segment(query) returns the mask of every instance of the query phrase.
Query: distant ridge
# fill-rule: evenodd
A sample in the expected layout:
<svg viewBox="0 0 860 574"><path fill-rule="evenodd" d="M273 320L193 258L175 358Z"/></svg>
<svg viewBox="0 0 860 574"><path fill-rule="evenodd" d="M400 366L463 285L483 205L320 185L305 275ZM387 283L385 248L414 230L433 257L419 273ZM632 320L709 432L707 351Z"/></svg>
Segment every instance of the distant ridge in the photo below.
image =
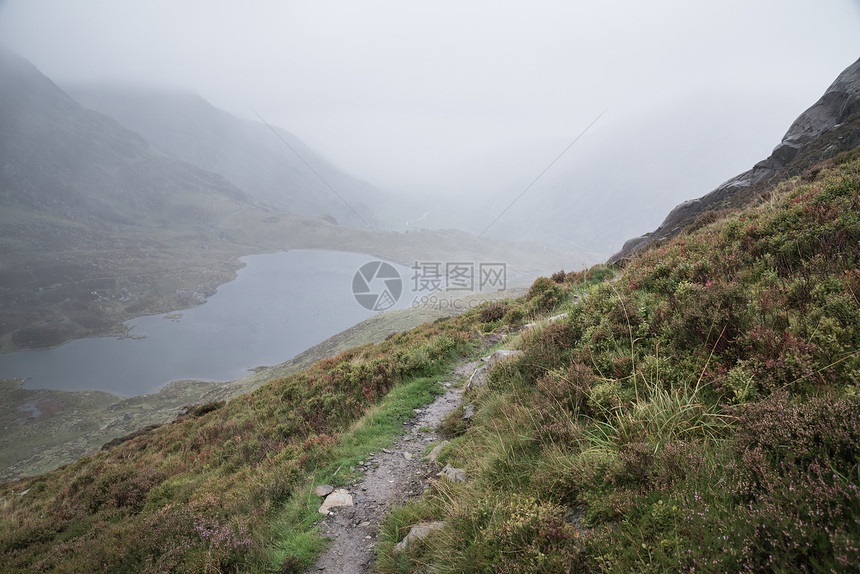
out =
<svg viewBox="0 0 860 574"><path fill-rule="evenodd" d="M613 263L628 259L654 242L673 237L689 227L705 212L722 209L735 209L755 201L765 191L777 183L798 175L817 163L860 145L860 58L841 73L819 100L796 119L772 154L749 170L727 181L703 197L687 201L675 207L655 231L627 241L621 249L608 260Z"/></svg>
<svg viewBox="0 0 860 574"><path fill-rule="evenodd" d="M214 106L196 93L111 85L65 86L66 91L85 106L110 116L129 129L141 135L155 148L166 154L222 176L249 195L257 203L284 213L325 218L356 228L379 227L380 223L375 214L388 198L381 190L340 170L288 131L259 122L241 119Z"/></svg>
<svg viewBox="0 0 860 574"><path fill-rule="evenodd" d="M8 50L0 48L0 200L8 214L15 209L14 221L3 221L2 237L28 242L43 250L53 245L67 249L76 245L111 244L110 237L123 227L137 228L209 223L250 202L249 196L219 175L167 156L150 147L143 138L108 117L84 108L28 62Z"/></svg>

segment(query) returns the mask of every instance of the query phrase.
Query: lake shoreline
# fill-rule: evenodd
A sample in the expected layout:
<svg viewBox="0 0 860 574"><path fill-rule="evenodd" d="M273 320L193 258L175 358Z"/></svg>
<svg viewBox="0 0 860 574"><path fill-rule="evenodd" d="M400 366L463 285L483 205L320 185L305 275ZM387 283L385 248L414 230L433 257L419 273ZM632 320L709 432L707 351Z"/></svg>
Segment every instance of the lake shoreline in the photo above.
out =
<svg viewBox="0 0 860 574"><path fill-rule="evenodd" d="M452 314L456 310L421 307L381 313L355 325L279 364L265 367L244 378L224 383L208 383L204 381L174 381L162 387L158 393L125 398L97 391L24 390L19 381L0 380L0 428L4 428L0 441L0 482L43 473L97 451L108 442L154 424L165 424L175 419L186 406L216 401L224 401L252 391L270 381L299 371L322 359L334 356L350 348L373 342L381 342L392 333L401 332ZM24 402L43 401L64 405L47 417L18 425L13 422L23 413L17 408ZM526 292L524 288L515 288L510 291L482 296L480 300L521 296Z"/></svg>
<svg viewBox="0 0 860 574"><path fill-rule="evenodd" d="M276 364L373 315L355 301L351 292L353 276L362 263L378 260L373 255L318 249L292 249L275 253L245 256L235 280L222 284L204 304L186 310L140 316L125 322L123 335L77 339L49 349L19 351L0 354L0 375L7 379L22 378L26 389L100 390L124 397L151 394L171 381L192 379L224 383L244 377L260 366ZM407 268L398 264L398 270L404 275Z"/></svg>

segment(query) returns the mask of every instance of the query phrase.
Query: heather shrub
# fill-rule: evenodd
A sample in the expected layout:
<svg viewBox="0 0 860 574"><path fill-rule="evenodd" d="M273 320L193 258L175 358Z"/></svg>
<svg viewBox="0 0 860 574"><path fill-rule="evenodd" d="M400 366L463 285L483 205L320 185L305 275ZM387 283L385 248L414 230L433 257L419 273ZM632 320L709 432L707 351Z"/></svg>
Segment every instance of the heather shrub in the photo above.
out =
<svg viewBox="0 0 860 574"><path fill-rule="evenodd" d="M479 320L483 323L490 323L499 321L504 318L506 314L510 311L511 307L505 303L499 302L498 303L494 303L482 308L479 315Z"/></svg>
<svg viewBox="0 0 860 574"><path fill-rule="evenodd" d="M528 307L532 312L539 313L545 313L550 311L557 307L564 300L570 289L565 284L543 277L539 277L534 283L526 296Z"/></svg>
<svg viewBox="0 0 860 574"><path fill-rule="evenodd" d="M536 399L544 401L547 409L556 410L569 413L573 416L577 416L586 412L586 402L595 380L593 372L586 366L580 363L572 363L567 369L549 371L539 378L536 384L537 395Z"/></svg>
<svg viewBox="0 0 860 574"><path fill-rule="evenodd" d="M501 572L561 573L570 571L581 562L578 544L579 532L566 518L566 508L551 503L541 502L532 497L515 494L503 500L488 496L471 509L466 509L455 517L454 527L466 538L474 540L465 557L467 564L480 557L486 571Z"/></svg>
<svg viewBox="0 0 860 574"><path fill-rule="evenodd" d="M623 389L620 381L616 380L606 380L594 385L591 389L588 396L590 411L595 416L608 420L616 410L620 409L631 397L627 396L622 396Z"/></svg>
<svg viewBox="0 0 860 574"><path fill-rule="evenodd" d="M575 332L567 321L556 321L524 332L521 343L524 354L512 361L505 361L498 365L490 374L490 385L506 385L506 381L520 378L531 383L537 380L549 371L564 367L569 363L572 350L577 340Z"/></svg>
<svg viewBox="0 0 860 574"><path fill-rule="evenodd" d="M506 324L513 326L522 324L524 320L525 316L525 311L520 304L511 306L505 315L503 319Z"/></svg>
<svg viewBox="0 0 860 574"><path fill-rule="evenodd" d="M109 463L97 467L92 474L85 475L77 478L63 492L62 505L74 512L85 512L93 513L104 507L123 509L133 513L139 512L143 508L150 490L158 485L166 478L166 474L154 468L136 469L123 465Z"/></svg>
<svg viewBox="0 0 860 574"><path fill-rule="evenodd" d="M815 346L790 332L779 332L773 329L757 326L746 333L742 340L747 344L748 351L752 351L749 358L739 361L738 366L750 375L755 382L755 390L764 396L782 388L797 393L808 391L811 385L818 381L814 378L816 363L814 359Z"/></svg>
<svg viewBox="0 0 860 574"><path fill-rule="evenodd" d="M188 409L189 413L189 416L199 417L219 409L225 405L224 401L214 401L208 403L196 406Z"/></svg>
<svg viewBox="0 0 860 574"><path fill-rule="evenodd" d="M221 503L213 497L206 497L201 500L195 500L187 505L170 504L161 509L147 520L140 544L149 550L149 555L142 571L154 573L180 572L189 574L228 571L240 563L251 547L251 540L247 525L240 520L228 520L220 510Z"/></svg>
<svg viewBox="0 0 860 574"><path fill-rule="evenodd" d="M836 398L826 395L814 397L803 403L793 403L785 393L780 393L760 402L748 405L743 409L738 421L736 437L736 448L738 453L760 450L770 461L770 465L788 465L803 470L813 462L825 468L850 472L860 468L860 399L853 397ZM791 450L784 449L790 444ZM748 475L751 480L756 476Z"/></svg>
<svg viewBox="0 0 860 574"><path fill-rule="evenodd" d="M567 275L563 269L553 273L550 277L550 280L556 283L560 284L564 282L567 276Z"/></svg>
<svg viewBox="0 0 860 574"><path fill-rule="evenodd" d="M739 419L734 446L736 458L731 467L732 495L737 505L732 517L734 545L743 550L735 558L737 567L743 569L783 569L788 567L809 572L825 569L846 570L860 561L860 525L856 520L860 507L860 473L860 400L850 397L836 399L826 396L815 397L803 403L794 403L784 393L745 407Z"/></svg>
<svg viewBox="0 0 860 574"><path fill-rule="evenodd" d="M568 273L563 280L570 285L576 287L585 287L600 284L614 277L615 272L609 265L596 265L581 271Z"/></svg>

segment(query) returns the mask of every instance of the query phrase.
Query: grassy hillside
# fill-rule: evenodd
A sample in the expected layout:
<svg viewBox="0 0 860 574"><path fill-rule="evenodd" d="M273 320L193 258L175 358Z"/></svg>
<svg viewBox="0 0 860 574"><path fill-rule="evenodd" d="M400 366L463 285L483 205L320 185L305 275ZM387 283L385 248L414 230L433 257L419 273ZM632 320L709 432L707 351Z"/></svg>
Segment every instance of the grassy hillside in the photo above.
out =
<svg viewBox="0 0 860 574"><path fill-rule="evenodd" d="M349 349L371 343L379 343L392 334L417 327L427 322L457 314L453 308L438 309L428 306L380 313L336 335L280 364L256 369L253 374L238 380L222 383L189 380L172 382L153 394L124 398L102 392L82 391L31 390L22 388L21 381L0 381L0 426L4 431L0 436L0 482L50 471L100 449L103 444L151 425L169 422L186 405L228 400L236 396L252 392L267 382L290 375L309 367L319 360L332 357ZM493 294L478 294L461 300L474 307L485 299L523 293L527 289L513 289Z"/></svg>
<svg viewBox="0 0 860 574"><path fill-rule="evenodd" d="M201 572L265 570L271 560L275 525L282 513L282 507L316 470L326 467L337 455L339 442L368 408L376 406L371 427L380 427L389 433L439 390L433 375L458 353L467 351L474 336L467 333L466 320L455 318L394 336L386 342L358 347L297 374L277 380L229 402L213 402L199 406L173 422L131 438L93 456L41 476L8 483L0 487L4 501L0 510L0 571L113 572ZM395 387L401 398L395 405L379 406L379 401ZM330 479L349 480L349 471Z"/></svg>
<svg viewBox="0 0 860 574"><path fill-rule="evenodd" d="M452 437L440 460L466 469L469 480L456 485L441 481L422 498L392 513L379 540L377 572L756 571L848 571L860 562L860 165L860 152L841 156L807 177L784 183L759 205L722 219L640 256L614 277L606 267L538 279L523 299L498 303L349 351L227 402L206 404L175 421L56 471L0 486L0 571L187 572L298 571L318 550L306 488L320 479L342 484L355 477L350 467L394 433L413 407L429 401L440 388L436 375L459 354L468 354L484 333L567 311L568 316L521 330L504 344L525 352L491 371L488 384L466 396L476 407L469 427L456 414L445 427ZM445 520L445 529L398 554L391 549L416 521Z"/></svg>
<svg viewBox="0 0 860 574"><path fill-rule="evenodd" d="M614 280L588 289L585 301L574 306L570 295L581 290L582 273L537 280L528 299L544 303L548 313L569 310L567 318L527 330L509 344L525 352L491 373L489 385L470 397L477 407L472 426L448 445L440 463L466 468L471 480L459 485L441 484L430 496L393 514L386 527L377 572L781 572L854 572L860 561L860 171L860 152L841 156L812 176L784 183L761 204L658 247L635 260ZM395 554L390 548L419 520L446 520L443 534Z"/></svg>

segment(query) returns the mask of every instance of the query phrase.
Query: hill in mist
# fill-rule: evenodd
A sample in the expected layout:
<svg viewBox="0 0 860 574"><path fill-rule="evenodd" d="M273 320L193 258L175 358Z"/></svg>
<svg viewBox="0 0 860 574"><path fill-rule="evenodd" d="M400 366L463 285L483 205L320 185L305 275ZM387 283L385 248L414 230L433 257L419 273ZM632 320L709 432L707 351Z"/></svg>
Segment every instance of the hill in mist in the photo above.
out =
<svg viewBox="0 0 860 574"><path fill-rule="evenodd" d="M821 98L796 119L770 155L742 173L728 180L709 193L699 198L686 201L675 207L654 231L626 242L621 250L612 256L612 262L631 257L636 251L673 236L690 227L719 216L719 210L734 209L756 201L775 184L808 171L814 165L860 144L860 59L843 71L825 91Z"/></svg>
<svg viewBox="0 0 860 574"><path fill-rule="evenodd" d="M130 109L140 112L141 129L161 145L161 149L116 120L81 105L24 59L4 50L0 56L0 201L0 250L2 254L0 304L0 349L51 347L73 338L96 334L123 334L122 320L145 314L164 312L199 304L240 267L239 256L293 248L341 249L387 257L410 266L415 261L505 261L512 279L547 271L548 265L575 268L596 260L593 255L483 240L462 232L393 233L381 231L370 207L362 207L361 200L390 206L380 191L335 169L285 132L278 131L325 179L324 183L265 125L234 118L195 96L129 94ZM327 185L339 186L361 218L339 200ZM297 215L302 209L317 216ZM120 108L121 97L111 100Z"/></svg>
<svg viewBox="0 0 860 574"><path fill-rule="evenodd" d="M3 171L0 175L0 187L6 220L4 229L7 239L30 241L35 249L67 248L111 240L110 235L124 227L153 227L175 225L209 225L237 208L249 204L251 198L222 177L158 152L141 137L107 116L87 110L58 88L32 65L4 49L0 54L0 99Z"/></svg>
<svg viewBox="0 0 860 574"><path fill-rule="evenodd" d="M609 254L619 249L625 240L655 227L672 207L725 181L726 174L739 172L770 151L794 111L767 95L751 92L742 97L727 93L699 93L656 104L641 104L635 114L615 115L612 107L554 165L550 165L575 137L512 141L449 168L442 167L432 184L436 190L415 217L428 213L424 220L411 222L411 226L440 226L446 218L454 218L452 225L478 233L501 215L486 233L490 236L541 241L561 247ZM760 109L771 109L769 114L760 114Z"/></svg>
<svg viewBox="0 0 860 574"><path fill-rule="evenodd" d="M386 208L391 200L383 191L340 170L286 130L257 121L241 119L213 106L197 94L121 86L74 85L63 88L83 105L112 117L129 129L143 136L152 146L165 154L222 176L245 192L258 204L281 212L307 216L324 216L340 224L361 228L379 228L382 222L376 213Z"/></svg>
<svg viewBox="0 0 860 574"><path fill-rule="evenodd" d="M0 178L0 239L5 262L0 269L3 347L55 345L73 333L109 329L111 314L130 306L129 313L153 309L152 285L157 271L202 265L212 257L207 247L223 240L217 225L231 214L251 208L251 197L221 176L166 155L152 148L142 137L108 117L82 107L27 61L6 50L0 51ZM196 278L197 288L169 281L161 287L174 286L159 297L195 300L194 291L212 292L216 281L229 278L229 269L211 270L209 279Z"/></svg>

